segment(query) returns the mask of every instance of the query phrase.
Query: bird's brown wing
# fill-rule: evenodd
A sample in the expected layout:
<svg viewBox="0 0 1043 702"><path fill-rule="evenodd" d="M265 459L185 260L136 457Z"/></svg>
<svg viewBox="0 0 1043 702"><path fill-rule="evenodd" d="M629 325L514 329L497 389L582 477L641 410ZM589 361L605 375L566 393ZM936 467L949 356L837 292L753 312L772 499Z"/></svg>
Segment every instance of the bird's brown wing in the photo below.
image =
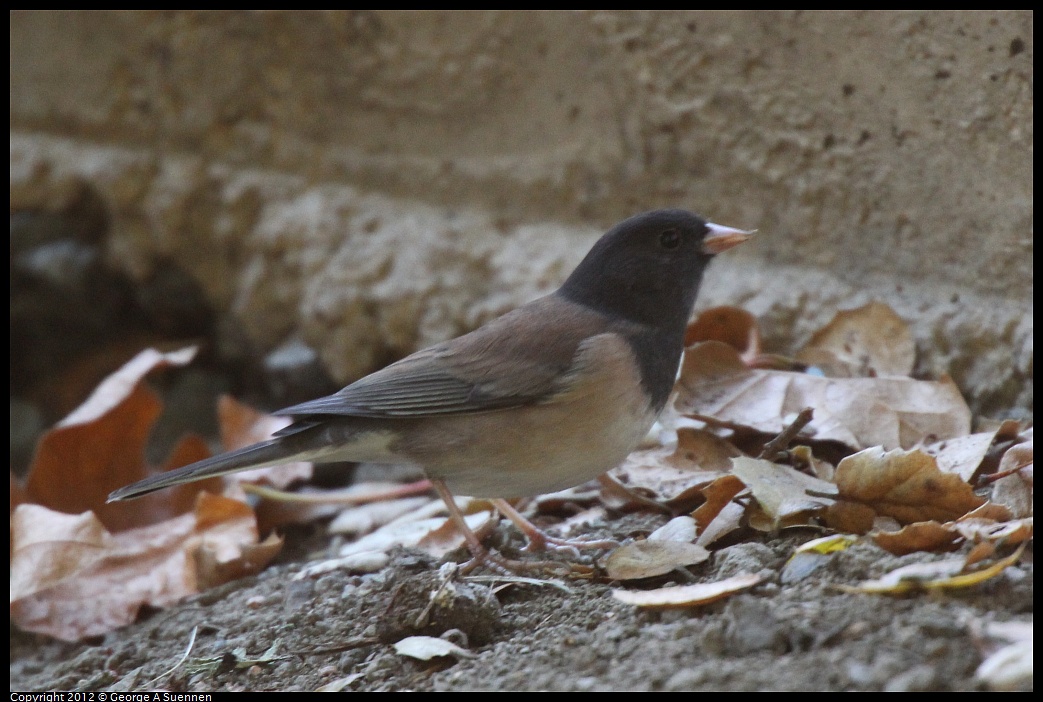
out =
<svg viewBox="0 0 1043 702"><path fill-rule="evenodd" d="M605 332L605 319L597 313L555 296L551 295L509 313L464 336L420 351L359 380L334 394L287 408L275 413L305 419L310 415L336 415L370 417L413 417L480 412L542 402L562 391L581 343L591 335Z"/></svg>

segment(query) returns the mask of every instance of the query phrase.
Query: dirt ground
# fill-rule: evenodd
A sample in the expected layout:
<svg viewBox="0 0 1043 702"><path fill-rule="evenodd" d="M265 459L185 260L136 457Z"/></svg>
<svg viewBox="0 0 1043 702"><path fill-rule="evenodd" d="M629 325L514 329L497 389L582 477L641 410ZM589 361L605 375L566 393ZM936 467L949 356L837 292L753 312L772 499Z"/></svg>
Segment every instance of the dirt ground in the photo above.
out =
<svg viewBox="0 0 1043 702"><path fill-rule="evenodd" d="M91 642L69 645L11 629L10 690L104 691L157 690L185 691L314 690L324 687L355 691L538 690L977 690L974 673L986 653L977 632L983 623L1015 619L1031 621L1033 594L1032 551L998 577L972 588L895 597L842 592L836 585L855 584L915 561L952 558L954 554L918 554L897 558L866 542L829 556L818 569L789 583L782 570L796 545L819 535L808 529L753 536L716 550L710 562L642 583L640 587L716 580L745 572L765 576L761 584L721 602L691 609L646 611L614 600L611 582L574 580L533 584L478 577L455 578L435 608L428 597L445 582L437 562L419 552L397 551L382 571L360 575L336 570L303 579L293 578L329 540L320 526L291 529L282 560L259 574L197 595L168 610L143 613L138 623ZM410 635L441 635L470 652L470 656L418 660L398 654L392 644ZM623 539L646 535L667 518L648 514L615 515L590 529L590 535ZM512 528L502 524L491 540L509 554L523 544Z"/></svg>

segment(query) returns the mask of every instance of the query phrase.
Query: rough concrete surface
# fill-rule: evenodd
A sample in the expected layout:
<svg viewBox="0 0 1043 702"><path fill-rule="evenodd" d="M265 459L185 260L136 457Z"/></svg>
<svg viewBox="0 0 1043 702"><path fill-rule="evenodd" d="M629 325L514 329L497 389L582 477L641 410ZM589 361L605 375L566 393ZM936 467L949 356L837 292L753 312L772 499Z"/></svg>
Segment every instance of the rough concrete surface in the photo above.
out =
<svg viewBox="0 0 1043 702"><path fill-rule="evenodd" d="M83 187L94 192L109 213L108 252L113 261L142 277L158 257L171 258L202 282L218 310L231 314L263 349L298 334L318 349L334 377L343 382L421 345L456 334L557 284L602 228L636 211L665 205L690 207L723 223L759 229L759 239L715 265L701 303L739 302L766 316L770 335L783 349L842 308L882 298L914 325L926 372L949 371L981 410L994 411L1032 403L1032 17L1030 12L585 11L581 12L141 12L16 12L11 15L11 210L59 210Z"/></svg>

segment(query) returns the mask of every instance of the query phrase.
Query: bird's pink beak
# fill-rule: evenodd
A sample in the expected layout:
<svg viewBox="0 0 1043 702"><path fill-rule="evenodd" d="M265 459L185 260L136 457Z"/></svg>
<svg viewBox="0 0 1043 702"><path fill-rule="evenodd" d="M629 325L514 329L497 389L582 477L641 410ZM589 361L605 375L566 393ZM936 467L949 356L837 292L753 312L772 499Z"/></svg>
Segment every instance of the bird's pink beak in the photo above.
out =
<svg viewBox="0 0 1043 702"><path fill-rule="evenodd" d="M727 250L749 239L755 232L737 229L711 223L706 223L709 231L703 240L703 253L714 255Z"/></svg>

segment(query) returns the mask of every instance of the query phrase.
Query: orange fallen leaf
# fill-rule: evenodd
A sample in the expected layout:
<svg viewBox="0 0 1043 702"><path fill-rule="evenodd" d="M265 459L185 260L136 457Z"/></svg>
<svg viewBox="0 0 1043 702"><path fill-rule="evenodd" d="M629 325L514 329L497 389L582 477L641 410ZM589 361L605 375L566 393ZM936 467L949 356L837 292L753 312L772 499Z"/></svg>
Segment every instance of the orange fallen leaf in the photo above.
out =
<svg viewBox="0 0 1043 702"><path fill-rule="evenodd" d="M145 350L104 381L84 403L43 436L38 446L25 487L27 501L71 514L93 510L109 530L118 531L149 524L190 510L198 486L180 486L164 495L148 496L135 502L106 504L108 492L147 476L144 458L149 433L161 410L160 400L141 380L156 368L187 364L195 354L195 347L170 353L161 353L152 349ZM197 447L180 446L177 451L195 455Z"/></svg>
<svg viewBox="0 0 1043 702"><path fill-rule="evenodd" d="M952 548L963 542L997 544L1018 544L1032 537L1032 519L1012 520L1009 510L1001 505L988 502L956 520L942 524L935 521L913 523L895 531L876 530L871 536L878 545L895 555L902 555L916 551L927 551Z"/></svg>
<svg viewBox="0 0 1043 702"><path fill-rule="evenodd" d="M746 363L761 354L761 339L758 322L753 314L741 308L732 306L720 306L704 310L687 327L684 341L685 347L695 343L712 340L723 342L735 349Z"/></svg>
<svg viewBox="0 0 1043 702"><path fill-rule="evenodd" d="M994 522L1003 522L1008 521L1014 518L1012 511L1007 507L1001 504L990 501L962 516L959 521L970 519L990 520Z"/></svg>
<svg viewBox="0 0 1043 702"><path fill-rule="evenodd" d="M691 516L695 519L699 534L704 533L708 526L729 503L741 492L746 489L745 484L736 476L731 474L722 476L703 488L702 492L706 501L694 511Z"/></svg>
<svg viewBox="0 0 1043 702"><path fill-rule="evenodd" d="M189 594L261 570L281 548L282 540L274 536L259 544L255 514L246 503L200 490L223 488L219 479L177 487L128 502L106 504L109 491L148 475L144 457L149 433L162 408L158 397L141 381L154 369L188 363L196 351L192 347L172 353L145 350L101 383L92 396L42 438L27 481L23 502L12 512L11 563L12 581L11 620L23 629L72 640L100 634L133 621L141 605L165 606ZM166 466L174 467L210 456L201 438L188 435L177 444Z"/></svg>
<svg viewBox="0 0 1043 702"><path fill-rule="evenodd" d="M854 502L841 500L836 502L828 507L824 516L824 521L827 526L839 532L853 534L865 534L874 528L877 514L871 507Z"/></svg>
<svg viewBox="0 0 1043 702"><path fill-rule="evenodd" d="M836 482L839 493L838 499L871 508L878 515L893 517L903 524L935 520L939 522L955 520L983 504L986 500L975 495L971 487L957 475L940 471L934 458L919 450L906 451L899 449L886 452L879 446L848 456L837 465Z"/></svg>
<svg viewBox="0 0 1043 702"><path fill-rule="evenodd" d="M875 532L871 535L876 544L893 555L903 555L919 551L949 550L955 547L960 536L952 529L935 521L913 523L905 526L897 532Z"/></svg>

